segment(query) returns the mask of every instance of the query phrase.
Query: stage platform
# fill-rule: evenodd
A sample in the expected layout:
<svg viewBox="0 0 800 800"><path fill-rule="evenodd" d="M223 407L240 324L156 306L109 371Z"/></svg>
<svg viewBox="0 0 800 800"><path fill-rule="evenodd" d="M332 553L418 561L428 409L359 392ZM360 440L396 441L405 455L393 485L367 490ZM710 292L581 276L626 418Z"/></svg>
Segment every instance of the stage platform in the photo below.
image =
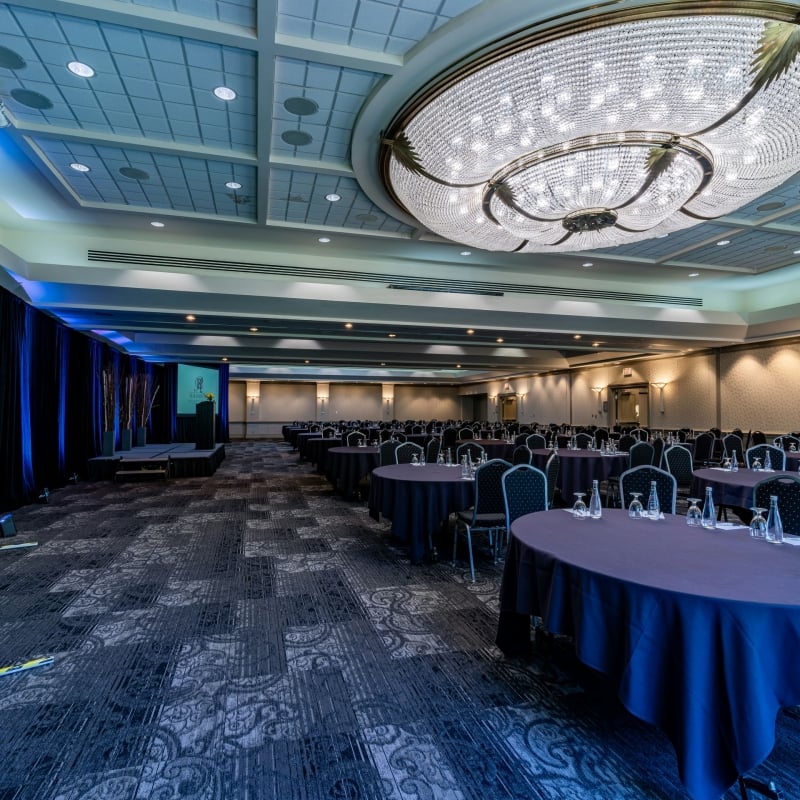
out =
<svg viewBox="0 0 800 800"><path fill-rule="evenodd" d="M88 460L88 480L113 480L117 471L135 463L169 461L171 471L167 478L199 477L213 475L219 465L225 458L225 444L218 444L211 450L198 450L193 443L175 443L173 444L149 444L142 447L135 447L130 450L118 451L111 457L96 457Z"/></svg>

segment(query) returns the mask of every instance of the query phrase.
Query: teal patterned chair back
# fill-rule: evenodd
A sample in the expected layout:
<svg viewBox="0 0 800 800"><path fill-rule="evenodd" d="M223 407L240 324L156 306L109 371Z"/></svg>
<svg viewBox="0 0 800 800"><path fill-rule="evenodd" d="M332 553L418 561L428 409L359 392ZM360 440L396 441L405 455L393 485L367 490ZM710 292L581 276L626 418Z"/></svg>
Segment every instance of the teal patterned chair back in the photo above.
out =
<svg viewBox="0 0 800 800"><path fill-rule="evenodd" d="M426 445L426 461L429 463L435 463L438 457L441 447L441 443L440 439L434 437L429 440Z"/></svg>
<svg viewBox="0 0 800 800"><path fill-rule="evenodd" d="M642 504L646 507L650 491L651 481L656 481L656 488L661 512L675 514L676 509L677 485L675 477L668 472L651 466L639 466L623 472L619 479L620 485L620 495L622 499L622 507L626 508L630 504L632 492L640 492Z"/></svg>
<svg viewBox="0 0 800 800"><path fill-rule="evenodd" d="M502 459L493 459L478 467L475 472L475 494L474 511L475 515L503 515L505 511L502 486L502 475L512 467L510 463Z"/></svg>
<svg viewBox="0 0 800 800"><path fill-rule="evenodd" d="M356 430L351 432L347 435L347 446L359 446L362 441L366 441L366 435L360 431Z"/></svg>
<svg viewBox="0 0 800 800"><path fill-rule="evenodd" d="M545 436L541 434L536 433L528 435L525 443L529 449L545 449L547 446L547 442Z"/></svg>
<svg viewBox="0 0 800 800"><path fill-rule="evenodd" d="M395 451L395 456L397 464L407 464L412 462L415 455L418 459L422 458L424 451L423 447L413 442L407 442L407 441L398 445Z"/></svg>
<svg viewBox="0 0 800 800"><path fill-rule="evenodd" d="M753 463L755 459L759 459L763 468L767 452L769 452L771 465L772 469L779 470L785 470L786 454L782 449L773 445L765 444L751 446L746 452L745 459L748 468L752 468Z"/></svg>
<svg viewBox="0 0 800 800"><path fill-rule="evenodd" d="M653 462L654 450L653 446L646 442L640 441L631 446L629 453L629 468L645 465L652 466Z"/></svg>
<svg viewBox="0 0 800 800"><path fill-rule="evenodd" d="M456 450L456 459L459 464L463 455L469 454L473 463L478 463L485 451L483 447L475 442L466 442L466 443L459 445Z"/></svg>
<svg viewBox="0 0 800 800"><path fill-rule="evenodd" d="M664 454L664 459L667 471L674 476L678 485L688 487L691 483L693 475L693 465L692 454L687 448L677 445L667 448Z"/></svg>
<svg viewBox="0 0 800 800"><path fill-rule="evenodd" d="M591 434L585 432L577 433L575 438L578 449L589 449L592 439L593 438Z"/></svg>
<svg viewBox="0 0 800 800"><path fill-rule="evenodd" d="M530 464L532 459L532 451L525 445L520 445L515 447L513 453L512 461L514 465L523 464Z"/></svg>
<svg viewBox="0 0 800 800"><path fill-rule="evenodd" d="M397 463L395 450L399 447L398 443L390 440L386 440L380 445L379 454L379 460L381 466L389 465Z"/></svg>
<svg viewBox="0 0 800 800"><path fill-rule="evenodd" d="M782 475L764 479L754 486L754 505L768 510L770 503L770 496L775 495L778 499L777 504L784 532L793 535L800 535L800 476L792 475Z"/></svg>
<svg viewBox="0 0 800 800"><path fill-rule="evenodd" d="M514 467L506 472L502 477L502 486L507 530L512 522L522 515L548 509L547 487L547 479L545 473L533 466L521 464Z"/></svg>

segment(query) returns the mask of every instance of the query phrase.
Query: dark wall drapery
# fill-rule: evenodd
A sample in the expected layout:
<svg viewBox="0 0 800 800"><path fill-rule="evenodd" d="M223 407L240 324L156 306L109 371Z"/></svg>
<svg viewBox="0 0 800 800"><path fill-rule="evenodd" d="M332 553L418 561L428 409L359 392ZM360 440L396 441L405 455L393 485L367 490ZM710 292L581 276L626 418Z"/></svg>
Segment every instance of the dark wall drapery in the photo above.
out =
<svg viewBox="0 0 800 800"><path fill-rule="evenodd" d="M156 441L174 441L176 365L151 365L71 329L39 311L0 287L0 512L13 509L37 499L44 488L54 489L64 485L74 473L85 477L88 459L99 455L102 449L103 413L101 375L103 368L114 368L120 378L148 374L159 389L150 424ZM119 442L119 410L114 432ZM227 409L227 381L225 400Z"/></svg>

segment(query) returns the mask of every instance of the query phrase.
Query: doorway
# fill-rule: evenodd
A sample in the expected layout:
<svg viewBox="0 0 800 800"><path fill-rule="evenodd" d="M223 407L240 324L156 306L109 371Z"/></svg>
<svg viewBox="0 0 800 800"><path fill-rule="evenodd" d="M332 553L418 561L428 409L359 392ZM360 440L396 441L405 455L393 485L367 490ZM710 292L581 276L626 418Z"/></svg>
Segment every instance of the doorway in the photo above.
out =
<svg viewBox="0 0 800 800"><path fill-rule="evenodd" d="M638 427L649 428L649 385L645 384L618 386L609 386L609 392L612 400L611 417L617 425L628 427Z"/></svg>
<svg viewBox="0 0 800 800"><path fill-rule="evenodd" d="M516 422L517 418L517 394L509 394L507 395L500 395L498 399L500 404L500 420L502 424Z"/></svg>

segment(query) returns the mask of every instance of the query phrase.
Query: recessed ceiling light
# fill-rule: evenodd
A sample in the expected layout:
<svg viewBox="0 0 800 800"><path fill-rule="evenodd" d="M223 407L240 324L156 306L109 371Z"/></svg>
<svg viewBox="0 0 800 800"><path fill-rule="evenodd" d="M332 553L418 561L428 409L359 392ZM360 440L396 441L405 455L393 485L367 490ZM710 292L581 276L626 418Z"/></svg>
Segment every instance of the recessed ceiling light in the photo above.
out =
<svg viewBox="0 0 800 800"><path fill-rule="evenodd" d="M242 188L242 184L236 181L228 181L230 182L226 182L225 186L230 189L235 190Z"/></svg>
<svg viewBox="0 0 800 800"><path fill-rule="evenodd" d="M75 171L84 173L90 171L90 167L86 165L79 162L74 162L69 165L71 169L75 170Z"/></svg>
<svg viewBox="0 0 800 800"><path fill-rule="evenodd" d="M498 337L496 340L497 343L503 343L504 341L505 340L501 337Z"/></svg>
<svg viewBox="0 0 800 800"><path fill-rule="evenodd" d="M716 243L717 246L725 246L729 244L730 244L730 240L726 240L724 239L717 242Z"/></svg>
<svg viewBox="0 0 800 800"><path fill-rule="evenodd" d="M340 200L341 200L341 196L338 194L334 192L326 194L325 199L330 202L336 202Z"/></svg>
<svg viewBox="0 0 800 800"><path fill-rule="evenodd" d="M313 99L302 97L291 97L284 101L284 108L291 114L299 116L306 116L316 113L319 109L318 104Z"/></svg>
<svg viewBox="0 0 800 800"><path fill-rule="evenodd" d="M313 140L312 135L306 131L296 130L286 130L281 135L281 139L286 143L294 147L301 147L310 144Z"/></svg>
<svg viewBox="0 0 800 800"><path fill-rule="evenodd" d="M593 342L592 345L594 347L599 347L601 343L599 342Z"/></svg>
<svg viewBox="0 0 800 800"><path fill-rule="evenodd" d="M305 364L310 364L310 360L307 359L305 360L304 361Z"/></svg>
<svg viewBox="0 0 800 800"><path fill-rule="evenodd" d="M384 367L386 366L386 362L380 362L380 366Z"/></svg>
<svg viewBox="0 0 800 800"><path fill-rule="evenodd" d="M354 323L348 322L346 323L345 323L344 327L348 329L352 329Z"/></svg>
<svg viewBox="0 0 800 800"><path fill-rule="evenodd" d="M701 274L698 272L691 272L693 273L689 273L688 277L692 278L697 277Z"/></svg>
<svg viewBox="0 0 800 800"><path fill-rule="evenodd" d="M580 265L584 268L590 268L594 266L593 262L585 262Z"/></svg>
<svg viewBox="0 0 800 800"><path fill-rule="evenodd" d="M655 237L655 238L660 239L667 238L669 235L669 233L664 233Z"/></svg>
<svg viewBox="0 0 800 800"><path fill-rule="evenodd" d="M462 365L460 364L456 364L456 368L460 369Z"/></svg>
<svg viewBox="0 0 800 800"><path fill-rule="evenodd" d="M460 255L464 256L468 256L472 254L470 250L464 250L460 252Z"/></svg>
<svg viewBox="0 0 800 800"><path fill-rule="evenodd" d="M214 95L218 98L225 101L229 101L234 100L237 96L236 92L232 89L228 87L224 86L218 86L213 91Z"/></svg>
<svg viewBox="0 0 800 800"><path fill-rule="evenodd" d="M793 250L793 254L800 254L800 249L795 249L797 250Z"/></svg>
<svg viewBox="0 0 800 800"><path fill-rule="evenodd" d="M72 61L67 64L68 70L79 77L90 78L95 75L95 70L90 66L82 62L76 61Z"/></svg>
<svg viewBox="0 0 800 800"><path fill-rule="evenodd" d="M572 337L577 340L582 338L582 335L580 334L576 334Z"/></svg>
<svg viewBox="0 0 800 800"><path fill-rule="evenodd" d="M259 329L256 327L251 327L248 329L252 332L257 332Z"/></svg>
<svg viewBox="0 0 800 800"><path fill-rule="evenodd" d="M226 362L228 361L228 358L226 357L222 357L221 361Z"/></svg>
<svg viewBox="0 0 800 800"><path fill-rule="evenodd" d="M469 335L471 335L475 333L474 329L467 329L466 332Z"/></svg>
<svg viewBox="0 0 800 800"><path fill-rule="evenodd" d="M319 237L318 240L321 243L328 243L332 240L328 237Z"/></svg>
<svg viewBox="0 0 800 800"><path fill-rule="evenodd" d="M151 220L150 225L156 228L161 228L165 227L165 223L164 223L160 221L152 221Z"/></svg>
<svg viewBox="0 0 800 800"><path fill-rule="evenodd" d="M396 338L396 334L394 333L389 333L388 336L390 338Z"/></svg>
<svg viewBox="0 0 800 800"><path fill-rule="evenodd" d="M185 317L186 320L191 322L196 320L196 319L195 315L191 314L187 314Z"/></svg>

